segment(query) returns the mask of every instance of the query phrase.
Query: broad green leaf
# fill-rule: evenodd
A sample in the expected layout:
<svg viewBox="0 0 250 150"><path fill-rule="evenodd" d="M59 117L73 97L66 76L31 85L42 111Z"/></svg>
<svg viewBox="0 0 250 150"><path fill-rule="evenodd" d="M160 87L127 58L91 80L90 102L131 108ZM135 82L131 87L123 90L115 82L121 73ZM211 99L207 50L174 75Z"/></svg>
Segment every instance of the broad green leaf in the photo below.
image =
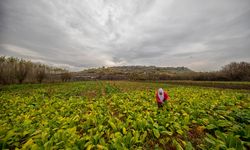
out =
<svg viewBox="0 0 250 150"><path fill-rule="evenodd" d="M156 123L155 123L152 125L156 128L158 128L158 124Z"/></svg>
<svg viewBox="0 0 250 150"><path fill-rule="evenodd" d="M33 142L33 139L29 139L22 147L24 149L26 149L32 146Z"/></svg>
<svg viewBox="0 0 250 150"><path fill-rule="evenodd" d="M76 133L76 127L71 128L67 129L68 132L74 134Z"/></svg>
<svg viewBox="0 0 250 150"><path fill-rule="evenodd" d="M161 134L172 136L173 134L173 132L169 131L162 131Z"/></svg>
<svg viewBox="0 0 250 150"><path fill-rule="evenodd" d="M97 147L98 150L107 150L108 148L102 145L98 144Z"/></svg>
<svg viewBox="0 0 250 150"><path fill-rule="evenodd" d="M116 126L115 125L112 121L108 121L108 122L114 131L115 129L116 131Z"/></svg>
<svg viewBox="0 0 250 150"><path fill-rule="evenodd" d="M27 136L25 135L29 134L29 131L24 131L23 134L23 136Z"/></svg>
<svg viewBox="0 0 250 150"><path fill-rule="evenodd" d="M39 150L40 149L38 145L37 144L33 144L31 147L31 150Z"/></svg>
<svg viewBox="0 0 250 150"><path fill-rule="evenodd" d="M187 142L187 144L185 146L185 150L194 150L193 146L192 146L191 142Z"/></svg>
<svg viewBox="0 0 250 150"><path fill-rule="evenodd" d="M238 150L243 150L243 146L239 138L235 137L233 134L229 134L226 139L226 143L227 147L232 148L234 148Z"/></svg>
<svg viewBox="0 0 250 150"><path fill-rule="evenodd" d="M181 135L183 134L183 132L180 128L178 131L177 129L177 133Z"/></svg>
<svg viewBox="0 0 250 150"><path fill-rule="evenodd" d="M218 138L224 141L226 140L226 136L222 133L220 131L216 130L215 133L215 134L217 137Z"/></svg>
<svg viewBox="0 0 250 150"><path fill-rule="evenodd" d="M217 124L218 126L223 127L231 126L232 124L232 123L226 120L219 120Z"/></svg>
<svg viewBox="0 0 250 150"><path fill-rule="evenodd" d="M157 129L153 129L153 132L156 138L159 138L160 136L159 130Z"/></svg>
<svg viewBox="0 0 250 150"><path fill-rule="evenodd" d="M173 145L175 145L177 150L183 150L182 146L174 139L173 140Z"/></svg>
<svg viewBox="0 0 250 150"><path fill-rule="evenodd" d="M92 150L90 149L94 146L92 145L88 145L86 149L87 150Z"/></svg>
<svg viewBox="0 0 250 150"><path fill-rule="evenodd" d="M9 131L8 130L7 134L4 139L6 141L13 136L16 135L15 130L13 129Z"/></svg>
<svg viewBox="0 0 250 150"><path fill-rule="evenodd" d="M144 131L143 135L141 137L141 142L145 142L144 141L147 136L147 131Z"/></svg>
<svg viewBox="0 0 250 150"><path fill-rule="evenodd" d="M127 134L126 128L124 126L123 129L123 134Z"/></svg>
<svg viewBox="0 0 250 150"><path fill-rule="evenodd" d="M210 130L217 128L214 124L209 124L209 125L205 127Z"/></svg>
<svg viewBox="0 0 250 150"><path fill-rule="evenodd" d="M207 137L206 136L205 141L206 141L211 144L214 145L215 145L215 141L214 141L211 139Z"/></svg>

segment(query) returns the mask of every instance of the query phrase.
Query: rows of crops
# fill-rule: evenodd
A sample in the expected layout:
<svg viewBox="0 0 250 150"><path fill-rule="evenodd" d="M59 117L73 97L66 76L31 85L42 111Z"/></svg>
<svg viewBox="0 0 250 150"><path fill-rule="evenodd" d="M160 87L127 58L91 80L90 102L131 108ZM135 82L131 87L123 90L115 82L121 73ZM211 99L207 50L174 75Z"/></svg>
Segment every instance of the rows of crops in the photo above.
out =
<svg viewBox="0 0 250 150"><path fill-rule="evenodd" d="M65 83L61 84L29 85L20 85L8 86L1 89L0 94L0 148L15 149L15 148L32 149L64 149L68 148L73 149L225 149L229 148L242 149L250 149L250 98L248 92L207 88L178 86L169 86L163 83L110 82L92 82ZM155 90L162 86L170 95L171 99L167 105L160 109L158 109L155 103Z"/></svg>

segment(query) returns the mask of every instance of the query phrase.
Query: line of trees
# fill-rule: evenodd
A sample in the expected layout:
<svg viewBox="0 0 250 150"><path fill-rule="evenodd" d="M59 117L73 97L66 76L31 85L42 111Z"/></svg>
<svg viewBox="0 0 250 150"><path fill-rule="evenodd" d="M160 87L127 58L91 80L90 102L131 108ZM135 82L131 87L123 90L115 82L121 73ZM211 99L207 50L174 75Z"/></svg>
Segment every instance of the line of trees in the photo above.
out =
<svg viewBox="0 0 250 150"><path fill-rule="evenodd" d="M177 74L162 74L154 75L154 77L159 79L160 80L185 80L204 81L250 81L250 63L246 62L233 62L231 63L226 65L222 67L222 69L218 71L208 72L189 72Z"/></svg>
<svg viewBox="0 0 250 150"><path fill-rule="evenodd" d="M79 81L84 80L147 80L186 80L209 81L250 81L250 63L246 62L233 62L229 64L224 66L220 71L210 72L197 72L191 71L178 72L156 71L148 68L147 66L145 70L139 70L135 68L131 69L129 67L130 71L125 71L118 68L111 68L93 69L87 70L82 73L80 72L76 73L72 73L64 69L52 67L46 65L12 57L8 57L0 56L0 84L29 83L55 82Z"/></svg>
<svg viewBox="0 0 250 150"><path fill-rule="evenodd" d="M71 79L71 75L67 70L59 68L53 67L38 63L35 63L21 59L10 57L1 56L0 59L0 84L9 84L20 83L20 84L24 82L27 83L36 83L49 82L68 81Z"/></svg>
<svg viewBox="0 0 250 150"><path fill-rule="evenodd" d="M250 63L246 62L233 62L229 64L224 66L220 71L212 72L203 72L197 73L194 77L193 75L193 80L208 81L250 81Z"/></svg>

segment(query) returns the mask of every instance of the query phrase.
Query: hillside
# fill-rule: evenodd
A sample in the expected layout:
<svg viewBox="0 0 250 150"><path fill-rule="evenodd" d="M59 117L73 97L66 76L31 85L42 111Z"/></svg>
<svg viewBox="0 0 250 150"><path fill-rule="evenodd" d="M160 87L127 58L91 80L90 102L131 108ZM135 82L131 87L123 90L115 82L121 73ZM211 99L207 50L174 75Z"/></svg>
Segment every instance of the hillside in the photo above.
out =
<svg viewBox="0 0 250 150"><path fill-rule="evenodd" d="M123 79L136 80L155 79L164 79L170 76L186 73L192 73L193 71L188 68L184 67L166 67L146 66L118 66L114 67L110 67L94 68L85 70L74 74L74 78L75 80L84 79L88 80L89 79L106 79L111 80L109 79L119 80Z"/></svg>

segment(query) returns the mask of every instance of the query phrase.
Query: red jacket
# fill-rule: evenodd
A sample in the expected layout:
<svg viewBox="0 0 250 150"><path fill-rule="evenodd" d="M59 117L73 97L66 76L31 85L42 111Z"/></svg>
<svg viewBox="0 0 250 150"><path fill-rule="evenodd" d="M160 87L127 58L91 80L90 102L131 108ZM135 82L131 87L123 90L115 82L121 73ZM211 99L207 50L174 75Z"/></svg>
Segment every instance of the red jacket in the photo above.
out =
<svg viewBox="0 0 250 150"><path fill-rule="evenodd" d="M158 92L156 92L156 100L158 103L162 103L162 102L159 97L158 94ZM169 98L168 94L164 91L164 100L162 101L169 100Z"/></svg>

